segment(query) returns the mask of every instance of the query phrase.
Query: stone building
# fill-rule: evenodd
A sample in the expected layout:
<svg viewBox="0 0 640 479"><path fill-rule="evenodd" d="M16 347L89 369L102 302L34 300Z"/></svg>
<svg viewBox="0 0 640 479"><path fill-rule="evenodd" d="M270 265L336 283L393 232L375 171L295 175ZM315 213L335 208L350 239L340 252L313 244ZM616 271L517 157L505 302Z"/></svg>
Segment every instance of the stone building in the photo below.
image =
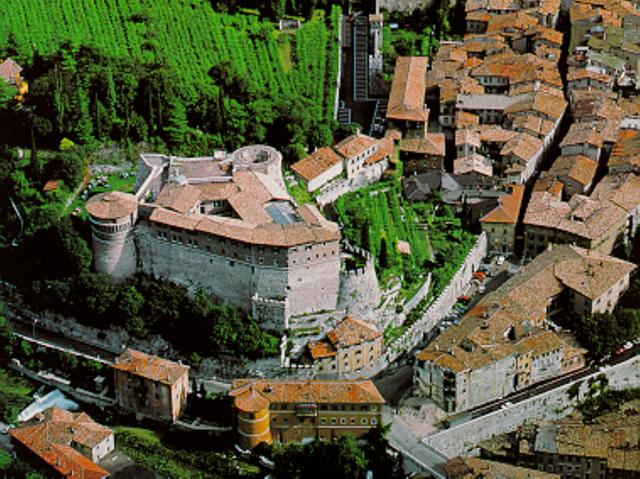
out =
<svg viewBox="0 0 640 479"><path fill-rule="evenodd" d="M109 473L97 464L108 454L114 450L114 434L110 429L97 423L85 413L73 413L53 406L39 414L32 420L10 431L10 435L16 447L16 452L38 469L46 470L46 477L100 479L108 477Z"/></svg>
<svg viewBox="0 0 640 479"><path fill-rule="evenodd" d="M488 235L488 250L489 254L497 254L510 255L514 253L515 241L515 230L521 209L524 190L524 185L512 185L510 194L498 198L498 206L481 218L480 222L482 229Z"/></svg>
<svg viewBox="0 0 640 479"><path fill-rule="evenodd" d="M128 348L122 355L118 357L113 365L115 379L114 380L117 404L122 410L134 413L140 416L162 421L174 422L185 408L189 389L189 367L185 365L133 350Z"/></svg>
<svg viewBox="0 0 640 479"><path fill-rule="evenodd" d="M281 173L281 154L267 146L243 147L231 154L220 153L208 158L181 158L151 154L141 154L135 195L120 193L99 194L91 198L87 205L93 235L93 246L96 269L119 279L140 271L158 278L166 278L195 290L202 289L237 307L249 310L269 327L285 330L289 316L335 309L338 295L340 260L338 225L327 221L313 205L297 205L287 192Z"/></svg>
<svg viewBox="0 0 640 479"><path fill-rule="evenodd" d="M530 469L474 457L457 457L449 460L446 464L444 468L447 479L543 479L561 479L561 475L550 473L542 472Z"/></svg>
<svg viewBox="0 0 640 479"><path fill-rule="evenodd" d="M420 390L446 411L458 412L501 398L536 383L583 367L585 350L574 347L553 331L546 329L547 320L562 312L584 315L611 311L626 288L635 265L610 256L567 245L556 245L537 257L522 271L485 297L463 317L459 324L451 326L418 355L413 381Z"/></svg>
<svg viewBox="0 0 640 479"><path fill-rule="evenodd" d="M424 57L397 57L389 99L386 116L388 127L398 129L404 138L414 137L421 138L426 136L429 116L429 111L426 105L425 95L426 91L426 76L428 59Z"/></svg>
<svg viewBox="0 0 640 479"><path fill-rule="evenodd" d="M640 474L640 446L638 432L640 428L640 401L636 400L621 405L619 410L599 417L591 424L585 424L580 414L576 413L569 417L546 423L521 427L517 432L498 435L479 444L482 457L526 467L539 471L558 474L562 477L577 477L589 479L620 478L637 478Z"/></svg>
<svg viewBox="0 0 640 479"><path fill-rule="evenodd" d="M381 357L383 340L382 333L374 326L354 317L348 316L337 324L335 328L328 332L325 338L318 341L312 341L308 343L308 353L314 366L320 374L335 374L357 372L374 364Z"/></svg>
<svg viewBox="0 0 640 479"><path fill-rule="evenodd" d="M233 381L229 394L233 401L233 409L238 440L241 447L252 448L262 442L290 442L308 439L321 439L329 441L347 433L359 437L382 424L382 408L385 402L373 382L368 380L350 381L303 381L238 379Z"/></svg>
<svg viewBox="0 0 640 479"><path fill-rule="evenodd" d="M575 195L568 201L561 201L561 192L556 194L545 191L534 191L529 202L524 218L525 247L524 256L531 258L543 251L552 243L565 243L574 244L588 249L609 254L622 238L621 237L627 229L627 213L624 209L612 202L582 195Z"/></svg>

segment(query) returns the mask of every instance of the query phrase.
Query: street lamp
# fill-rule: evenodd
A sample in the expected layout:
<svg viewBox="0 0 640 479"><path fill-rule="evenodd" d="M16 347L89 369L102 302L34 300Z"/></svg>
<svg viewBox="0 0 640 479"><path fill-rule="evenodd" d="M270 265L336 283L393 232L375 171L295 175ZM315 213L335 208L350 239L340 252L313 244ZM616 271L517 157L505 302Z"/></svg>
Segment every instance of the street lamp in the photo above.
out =
<svg viewBox="0 0 640 479"><path fill-rule="evenodd" d="M36 324L38 321L38 319L33 319L32 330L32 337L35 338L35 332Z"/></svg>

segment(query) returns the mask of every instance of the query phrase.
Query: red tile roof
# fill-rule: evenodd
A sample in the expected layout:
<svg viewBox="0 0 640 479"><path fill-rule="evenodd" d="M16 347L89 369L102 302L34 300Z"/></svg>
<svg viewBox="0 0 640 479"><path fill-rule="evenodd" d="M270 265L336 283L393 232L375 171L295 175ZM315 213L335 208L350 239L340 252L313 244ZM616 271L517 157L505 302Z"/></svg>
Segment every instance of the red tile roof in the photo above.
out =
<svg viewBox="0 0 640 479"><path fill-rule="evenodd" d="M524 185L513 185L511 188L511 193L508 195L499 197L498 201L499 205L479 220L484 223L499 223L516 224L522 204L524 189Z"/></svg>
<svg viewBox="0 0 640 479"><path fill-rule="evenodd" d="M184 365L165 359L128 348L122 355L117 358L112 368L154 381L172 385L178 382L186 375L188 376L189 366Z"/></svg>
<svg viewBox="0 0 640 479"><path fill-rule="evenodd" d="M322 147L303 159L293 164L291 169L305 180L310 181L322 174L336 165L342 162L342 158L330 147Z"/></svg>
<svg viewBox="0 0 640 479"><path fill-rule="evenodd" d="M390 94L386 117L392 120L406 120L420 122L424 122L428 121L429 111L424 107L425 99L427 62L427 57L398 57L396 61L395 71Z"/></svg>
<svg viewBox="0 0 640 479"><path fill-rule="evenodd" d="M229 395L235 398L258 393L271 404L297 404L304 403L331 404L385 404L384 399L371 380L336 380L332 381L310 380L275 380L234 379Z"/></svg>
<svg viewBox="0 0 640 479"><path fill-rule="evenodd" d="M10 431L12 438L19 442L55 469L65 477L78 477L90 479L97 479L109 476L108 472L71 447L72 443L91 449L109 438L113 433L110 429L97 423L84 413L73 413L57 408L49 408L42 413L33 421Z"/></svg>

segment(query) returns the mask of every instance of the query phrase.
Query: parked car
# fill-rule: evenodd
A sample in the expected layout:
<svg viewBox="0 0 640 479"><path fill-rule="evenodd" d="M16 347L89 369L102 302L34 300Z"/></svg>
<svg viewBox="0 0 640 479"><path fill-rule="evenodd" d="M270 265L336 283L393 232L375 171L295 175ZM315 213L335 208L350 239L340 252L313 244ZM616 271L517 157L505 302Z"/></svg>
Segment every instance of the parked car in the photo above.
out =
<svg viewBox="0 0 640 479"><path fill-rule="evenodd" d="M623 346L625 350L631 349L633 346L634 345L632 341L627 341Z"/></svg>
<svg viewBox="0 0 640 479"><path fill-rule="evenodd" d="M499 267L500 266L505 262L505 257L501 255L500 257L499 255L496 261L496 263Z"/></svg>
<svg viewBox="0 0 640 479"><path fill-rule="evenodd" d="M480 284L478 288L478 292L481 294L485 293L486 289L486 286L484 284Z"/></svg>

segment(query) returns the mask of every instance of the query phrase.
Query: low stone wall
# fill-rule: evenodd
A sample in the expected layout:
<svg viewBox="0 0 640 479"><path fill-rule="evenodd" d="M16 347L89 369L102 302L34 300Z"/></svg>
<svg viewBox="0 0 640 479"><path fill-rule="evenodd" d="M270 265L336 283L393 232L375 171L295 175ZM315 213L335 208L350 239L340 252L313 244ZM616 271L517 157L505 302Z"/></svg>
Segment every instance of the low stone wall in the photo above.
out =
<svg viewBox="0 0 640 479"><path fill-rule="evenodd" d="M450 458L467 453L474 448L478 442L489 438L495 435L515 430L524 423L537 422L557 419L568 416L573 410L574 402L568 398L567 391L576 383L572 382L517 403L506 409L499 410L443 431L423 439L423 443L435 449ZM579 398L583 398L588 388L587 383L590 378L594 378L601 374L605 374L609 381L609 386L613 389L623 389L633 387L640 387L640 356L636 356L624 362L581 379L580 392Z"/></svg>
<svg viewBox="0 0 640 479"><path fill-rule="evenodd" d="M422 317L417 321L395 341L389 345L385 357L386 363L391 363L403 353L412 349L421 341L425 333L429 331L450 312L457 299L465 290L472 277L473 272L475 272L486 255L487 249L487 237L484 232L477 238L476 243L467 256L462 265L442 292L424 313Z"/></svg>
<svg viewBox="0 0 640 479"><path fill-rule="evenodd" d="M421 300L422 300L426 297L430 290L432 275L429 271L427 278L419 290L410 300L406 302L404 306L403 311L405 315L415 308Z"/></svg>

